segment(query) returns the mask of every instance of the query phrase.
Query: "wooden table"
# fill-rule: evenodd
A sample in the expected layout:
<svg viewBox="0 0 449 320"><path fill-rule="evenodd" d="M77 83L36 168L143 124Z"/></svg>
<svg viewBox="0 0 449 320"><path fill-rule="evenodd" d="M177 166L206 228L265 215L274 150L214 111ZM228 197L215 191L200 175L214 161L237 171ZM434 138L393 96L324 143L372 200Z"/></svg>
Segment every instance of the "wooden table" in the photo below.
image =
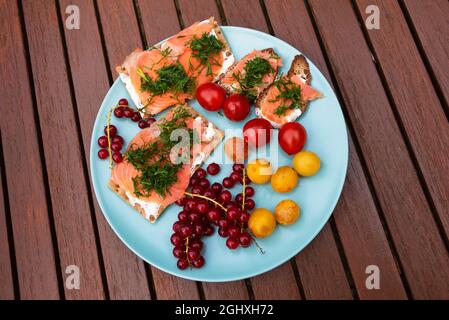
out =
<svg viewBox="0 0 449 320"><path fill-rule="evenodd" d="M219 1L207 0L0 0L1 151L0 210L0 299L341 299L449 299L449 294L449 3L445 0L281 0L223 0ZM343 109L349 131L350 161L344 190L332 217L315 240L295 258L270 272L247 280L224 283L199 283L174 277L146 264L123 245L106 222L94 196L89 175L89 144L94 120L103 97L116 77L115 66L136 47L146 47L178 31L183 27L213 15L224 25L244 26L270 33L290 43L309 57L320 69L334 87ZM66 7L75 3L80 9L80 30L69 30L65 27ZM380 29L367 30L365 8L372 3L380 8ZM78 265L81 273L81 288L75 291L65 286L68 265ZM369 265L378 266L380 273L380 290L369 290L365 284Z"/></svg>

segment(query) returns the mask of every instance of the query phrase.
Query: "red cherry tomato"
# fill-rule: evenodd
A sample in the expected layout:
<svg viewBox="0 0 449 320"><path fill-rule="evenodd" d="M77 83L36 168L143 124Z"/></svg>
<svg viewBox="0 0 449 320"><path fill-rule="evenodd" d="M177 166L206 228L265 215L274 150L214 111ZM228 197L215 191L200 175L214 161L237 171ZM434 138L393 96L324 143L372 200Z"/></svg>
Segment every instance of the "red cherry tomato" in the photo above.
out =
<svg viewBox="0 0 449 320"><path fill-rule="evenodd" d="M218 85L214 83L206 83L197 88L196 97L200 105L205 109L209 111L217 111L221 109L226 96L226 93L224 89Z"/></svg>
<svg viewBox="0 0 449 320"><path fill-rule="evenodd" d="M250 110L250 104L246 97L240 94L233 94L225 99L223 107L225 116L229 119L235 121L240 121L244 119L249 114Z"/></svg>
<svg viewBox="0 0 449 320"><path fill-rule="evenodd" d="M243 130L243 136L245 141L250 145L254 147L264 146L270 142L272 126L268 120L261 118L256 118L251 120L250 120L244 125Z"/></svg>
<svg viewBox="0 0 449 320"><path fill-rule="evenodd" d="M291 155L297 153L302 150L305 144L307 138L307 134L305 128L300 124L296 122L290 122L283 125L279 131L278 140L281 147L287 154Z"/></svg>

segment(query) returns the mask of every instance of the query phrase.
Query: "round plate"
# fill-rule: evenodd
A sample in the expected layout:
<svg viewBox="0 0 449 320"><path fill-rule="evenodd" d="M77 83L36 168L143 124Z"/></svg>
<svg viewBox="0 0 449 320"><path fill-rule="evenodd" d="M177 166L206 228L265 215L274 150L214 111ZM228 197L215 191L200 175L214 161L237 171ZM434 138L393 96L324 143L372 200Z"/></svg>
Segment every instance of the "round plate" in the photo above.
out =
<svg viewBox="0 0 449 320"><path fill-rule="evenodd" d="M322 166L318 174L312 177L300 178L298 187L290 193L282 194L273 191L270 184L256 186L255 205L272 210L279 201L288 198L297 202L302 209L300 219L291 226L278 226L270 237L256 240L265 251L262 255L254 244L247 248L240 248L230 251L225 245L225 240L215 232L213 236L203 238L205 245L203 252L206 262L203 268L179 270L172 254L173 247L169 240L172 233L172 225L176 220L179 207L175 205L169 206L155 223L151 224L108 188L110 173L107 160L100 160L97 156L98 147L97 140L103 133L108 110L117 103L120 98L125 97L131 100L121 80L116 80L104 99L96 119L92 135L90 160L93 184L98 201L107 220L120 239L137 255L152 265L171 274L188 279L203 281L229 281L252 277L275 268L301 251L321 230L329 218L339 198L345 179L348 160L348 139L343 115L337 99L332 89L320 71L309 60L312 77L312 86L322 93L324 97L311 103L308 110L298 121L307 129L308 138L305 148L320 155ZM282 72L286 73L294 56L301 53L285 42L270 35L254 30L238 27L222 27L224 33L236 58L239 59L254 49L273 48L283 59ZM243 122L233 122L217 113L209 112L200 107L195 99L188 103L223 130L234 129L233 133L226 136L241 135L241 128L246 121L255 117L254 109ZM278 147L277 136L273 136L266 157L279 165L291 165L292 157L287 155ZM136 124L127 119L112 118L112 122L126 141L130 141L139 130ZM220 181L231 172L231 164L222 165L221 174L210 178L211 182ZM223 142L205 164L222 161ZM231 191L234 195L241 191L241 185L237 185ZM254 158L255 154L250 154L250 158Z"/></svg>

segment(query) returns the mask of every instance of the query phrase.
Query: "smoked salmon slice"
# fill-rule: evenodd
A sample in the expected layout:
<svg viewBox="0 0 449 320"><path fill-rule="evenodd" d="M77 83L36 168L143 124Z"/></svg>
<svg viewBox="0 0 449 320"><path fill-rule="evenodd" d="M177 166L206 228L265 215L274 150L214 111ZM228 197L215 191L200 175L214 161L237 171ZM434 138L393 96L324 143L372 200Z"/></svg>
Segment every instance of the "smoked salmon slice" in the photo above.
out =
<svg viewBox="0 0 449 320"><path fill-rule="evenodd" d="M198 86L208 82L217 81L235 61L233 54L216 20L212 17L203 21L195 23L163 42L145 51L137 49L126 57L125 61L116 69L131 98L143 115L155 115L175 104L182 104L188 99L192 99Z"/></svg>
<svg viewBox="0 0 449 320"><path fill-rule="evenodd" d="M219 83L230 93L241 93L247 96L251 102L255 101L257 98L267 87L271 85L276 78L279 69L282 65L282 60L272 48L269 48L261 50L254 50L235 63L223 76Z"/></svg>
<svg viewBox="0 0 449 320"><path fill-rule="evenodd" d="M133 138L129 144L123 161L113 167L109 184L110 188L123 199L130 204L143 216L151 222L156 221L166 207L183 197L191 176L195 171L207 158L223 139L224 133L192 108L186 104L176 106L163 117L148 128L142 130ZM182 159L183 155L179 152L184 144L178 149L179 141L170 141L174 130L185 130L188 137L195 137L185 145L189 151L183 162L176 162L175 159ZM179 158L173 157L175 153Z"/></svg>
<svg viewBox="0 0 449 320"><path fill-rule="evenodd" d="M264 91L256 101L256 113L259 117L267 119L275 127L279 127L288 122L294 121L305 112L309 102L319 98L323 95L310 86L311 79L311 75L308 63L306 59L303 55L296 55L286 76L282 76L278 79Z"/></svg>

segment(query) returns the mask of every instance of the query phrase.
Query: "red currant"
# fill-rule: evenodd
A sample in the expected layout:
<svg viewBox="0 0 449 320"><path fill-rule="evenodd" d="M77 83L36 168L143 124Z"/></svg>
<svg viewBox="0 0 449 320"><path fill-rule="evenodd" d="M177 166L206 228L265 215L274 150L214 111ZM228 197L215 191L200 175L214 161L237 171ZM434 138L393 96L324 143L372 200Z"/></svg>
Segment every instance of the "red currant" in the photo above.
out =
<svg viewBox="0 0 449 320"><path fill-rule="evenodd" d="M219 210L214 208L211 208L207 213L207 218L211 221L218 221L220 219L221 215Z"/></svg>
<svg viewBox="0 0 449 320"><path fill-rule="evenodd" d="M187 222L189 221L189 217L187 212L183 211L182 211L178 213L178 220L181 222Z"/></svg>
<svg viewBox="0 0 449 320"><path fill-rule="evenodd" d="M246 212L242 212L239 217L239 221L244 224L247 223L248 223L249 219L250 219L250 215Z"/></svg>
<svg viewBox="0 0 449 320"><path fill-rule="evenodd" d="M227 228L219 228L218 233L221 237L226 238L230 235L229 234Z"/></svg>
<svg viewBox="0 0 449 320"><path fill-rule="evenodd" d="M219 198L221 201L221 202L225 204L231 201L232 199L232 194L227 190L225 190L220 193Z"/></svg>
<svg viewBox="0 0 449 320"><path fill-rule="evenodd" d="M174 257L181 259L184 259L186 256L185 247L174 247L173 249L173 253Z"/></svg>
<svg viewBox="0 0 449 320"><path fill-rule="evenodd" d="M182 258L177 261L177 267L181 270L185 270L189 265L189 263L187 259Z"/></svg>
<svg viewBox="0 0 449 320"><path fill-rule="evenodd" d="M106 136L102 136L98 138L98 145L102 148L107 148L108 146L108 138Z"/></svg>
<svg viewBox="0 0 449 320"><path fill-rule="evenodd" d="M222 191L223 187L220 183L216 182L211 185L211 190L217 195Z"/></svg>
<svg viewBox="0 0 449 320"><path fill-rule="evenodd" d="M205 261L203 257L201 256L197 259L192 261L192 265L196 268L200 268L204 265Z"/></svg>
<svg viewBox="0 0 449 320"><path fill-rule="evenodd" d="M121 99L120 99L118 104L121 106L128 106L128 104L129 104L127 99L123 98Z"/></svg>
<svg viewBox="0 0 449 320"><path fill-rule="evenodd" d="M147 122L148 126L149 126L155 122L156 122L156 119L152 117L150 118L148 118L146 122Z"/></svg>
<svg viewBox="0 0 449 320"><path fill-rule="evenodd" d="M228 229L229 236L235 238L237 238L240 234L240 229L239 227L234 225L235 226L230 226Z"/></svg>
<svg viewBox="0 0 449 320"><path fill-rule="evenodd" d="M197 178L202 179L206 177L207 176L207 172L204 169L200 168L198 169L197 169L195 173L196 177L199 177Z"/></svg>
<svg viewBox="0 0 449 320"><path fill-rule="evenodd" d="M122 145L124 144L124 140L122 136L118 135L114 136L111 140L111 143L118 143Z"/></svg>
<svg viewBox="0 0 449 320"><path fill-rule="evenodd" d="M184 209L187 211L193 211L196 207L196 202L195 200L190 198L191 199L187 199L186 204L185 202Z"/></svg>
<svg viewBox="0 0 449 320"><path fill-rule="evenodd" d="M232 237L231 237L226 240L226 245L229 249L233 250L238 248L239 244L239 242L236 238Z"/></svg>
<svg viewBox="0 0 449 320"><path fill-rule="evenodd" d="M255 208L255 201L252 199L245 199L245 207L247 210L251 210Z"/></svg>
<svg viewBox="0 0 449 320"><path fill-rule="evenodd" d="M127 107L125 108L124 109L123 114L125 118L132 118L132 117L134 113L134 112L131 108Z"/></svg>
<svg viewBox="0 0 449 320"><path fill-rule="evenodd" d="M109 135L111 138L115 136L117 133L117 128L113 125L109 125ZM108 133L108 126L105 126L104 131L104 133L107 137Z"/></svg>
<svg viewBox="0 0 449 320"><path fill-rule="evenodd" d="M114 110L114 114L116 118L121 118L123 117L123 113L124 109L123 107L119 107Z"/></svg>
<svg viewBox="0 0 449 320"><path fill-rule="evenodd" d="M204 214L208 211L209 207L206 201L199 202L196 207L196 210L200 213Z"/></svg>
<svg viewBox="0 0 449 320"><path fill-rule="evenodd" d="M204 231L204 235L207 236L211 236L214 232L214 228L212 226L208 225L205 229Z"/></svg>
<svg viewBox="0 0 449 320"><path fill-rule="evenodd" d="M148 122L144 120L140 120L138 123L138 127L141 129L147 128L149 126Z"/></svg>
<svg viewBox="0 0 449 320"><path fill-rule="evenodd" d="M254 196L255 192L254 188L250 186L247 186L245 189L245 195L246 197L250 197Z"/></svg>
<svg viewBox="0 0 449 320"><path fill-rule="evenodd" d="M192 187L191 192L194 194L202 194L203 190L203 188L201 186L197 185L196 185Z"/></svg>
<svg viewBox="0 0 449 320"><path fill-rule="evenodd" d="M182 206L180 207L184 206L187 200L184 196L183 198L178 199L175 203L179 206Z"/></svg>
<svg viewBox="0 0 449 320"><path fill-rule="evenodd" d="M203 246L203 242L200 240L194 240L188 245L193 249L195 249L199 251L201 250Z"/></svg>
<svg viewBox="0 0 449 320"><path fill-rule="evenodd" d="M112 156L113 161L116 163L121 163L123 161L123 157L121 153L119 152L114 152Z"/></svg>
<svg viewBox="0 0 449 320"><path fill-rule="evenodd" d="M195 212L193 212L189 214L189 220L192 222L200 222L201 220L201 215Z"/></svg>
<svg viewBox="0 0 449 320"><path fill-rule="evenodd" d="M183 241L183 240L180 234L178 233L173 233L170 239L171 243L175 246L179 246L182 245Z"/></svg>
<svg viewBox="0 0 449 320"><path fill-rule="evenodd" d="M173 224L172 229L175 232L179 232L179 231L181 227L182 226L180 221L177 221Z"/></svg>
<svg viewBox="0 0 449 320"><path fill-rule="evenodd" d="M209 198L214 199L216 195L210 188L208 188L204 190L203 194L204 196Z"/></svg>
<svg viewBox="0 0 449 320"><path fill-rule="evenodd" d="M213 163L209 164L207 168L207 172L212 175L215 175L219 173L220 171L220 166L216 163Z"/></svg>
<svg viewBox="0 0 449 320"><path fill-rule="evenodd" d="M223 179L222 183L224 187L229 189L233 187L235 185L235 181L231 178L229 177L227 177Z"/></svg>
<svg viewBox="0 0 449 320"><path fill-rule="evenodd" d="M240 174L236 172L232 172L230 176L231 179L235 182L239 182L243 179L242 178Z"/></svg>
<svg viewBox="0 0 449 320"><path fill-rule="evenodd" d="M189 250L188 251L187 256L189 260L193 261L194 260L198 259L200 257L200 253L199 250L193 249L193 248Z"/></svg>
<svg viewBox="0 0 449 320"><path fill-rule="evenodd" d="M199 186L203 188L204 189L209 188L210 184L209 180L205 178L200 178L199 183L198 181Z"/></svg>
<svg viewBox="0 0 449 320"><path fill-rule="evenodd" d="M122 145L119 143L112 143L111 146L111 150L117 152L121 150L122 149Z"/></svg>
<svg viewBox="0 0 449 320"><path fill-rule="evenodd" d="M182 227L181 227L180 231L180 235L184 238L186 238L192 235L193 231L193 229L190 225L186 225Z"/></svg>
<svg viewBox="0 0 449 320"><path fill-rule="evenodd" d="M218 223L219 227L224 228L230 227L229 226L229 221L225 219L222 219L218 221Z"/></svg>
<svg viewBox="0 0 449 320"><path fill-rule="evenodd" d="M239 238L239 242L242 247L247 247L251 244L252 240L252 239L248 232L244 231L245 232L242 232Z"/></svg>
<svg viewBox="0 0 449 320"><path fill-rule="evenodd" d="M142 118L140 113L136 111L137 112L134 112L131 118L132 121L135 122L139 122Z"/></svg>
<svg viewBox="0 0 449 320"><path fill-rule="evenodd" d="M228 210L226 214L226 218L230 221L232 221L236 220L240 213L239 209L234 207L229 209Z"/></svg>
<svg viewBox="0 0 449 320"><path fill-rule="evenodd" d="M104 159L108 158L109 154L108 150L106 149L100 149L98 152L98 156L100 159Z"/></svg>
<svg viewBox="0 0 449 320"><path fill-rule="evenodd" d="M235 201L239 203L241 203L243 201L243 197L242 193L238 193L235 197Z"/></svg>
<svg viewBox="0 0 449 320"><path fill-rule="evenodd" d="M238 163L234 164L232 168L234 172L238 173L242 173L244 168L244 165L242 164L236 164Z"/></svg>

